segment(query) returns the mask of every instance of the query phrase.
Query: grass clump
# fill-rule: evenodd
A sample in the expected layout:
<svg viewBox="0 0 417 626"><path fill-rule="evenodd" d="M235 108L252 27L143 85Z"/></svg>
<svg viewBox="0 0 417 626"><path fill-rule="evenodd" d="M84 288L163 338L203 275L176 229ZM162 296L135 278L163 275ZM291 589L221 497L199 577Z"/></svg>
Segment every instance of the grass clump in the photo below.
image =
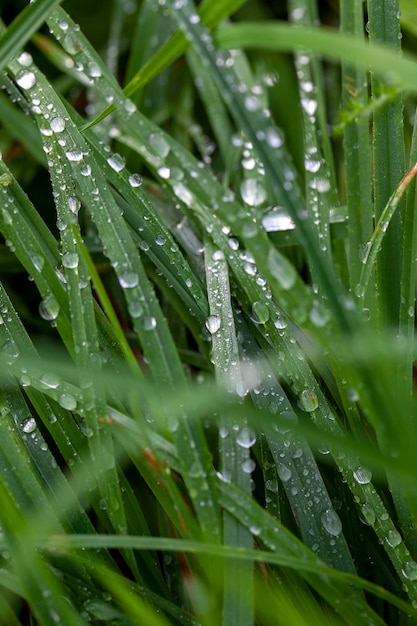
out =
<svg viewBox="0 0 417 626"><path fill-rule="evenodd" d="M417 624L417 568L414 349L416 259L414 94L417 87L413 13L396 0L341 0L332 7L314 0L289 0L273 10L263 0L179 1L105 2L108 18L96 34L97 15L59 1L39 0L24 7L6 5L1 25L0 160L0 353L2 374L0 388L0 614L4 624L190 624L251 626L255 624Z"/></svg>

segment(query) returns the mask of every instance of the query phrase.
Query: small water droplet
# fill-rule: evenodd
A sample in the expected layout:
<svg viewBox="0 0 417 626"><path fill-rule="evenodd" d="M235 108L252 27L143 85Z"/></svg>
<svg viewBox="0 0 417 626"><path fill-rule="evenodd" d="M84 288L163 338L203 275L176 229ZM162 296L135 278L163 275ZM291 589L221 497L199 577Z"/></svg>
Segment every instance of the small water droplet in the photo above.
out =
<svg viewBox="0 0 417 626"><path fill-rule="evenodd" d="M277 128L270 126L266 131L266 141L270 147L274 148L278 148L282 146L283 142L282 136Z"/></svg>
<svg viewBox="0 0 417 626"><path fill-rule="evenodd" d="M158 175L163 179L169 179L171 172L170 168L169 168L165 166L161 166L157 171Z"/></svg>
<svg viewBox="0 0 417 626"><path fill-rule="evenodd" d="M59 405L63 408L71 411L76 409L77 405L75 398L71 395L67 393L63 393L59 395L58 400Z"/></svg>
<svg viewBox="0 0 417 626"><path fill-rule="evenodd" d="M33 265L35 269L39 272L41 272L44 266L45 261L44 257L36 253L31 253L30 256Z"/></svg>
<svg viewBox="0 0 417 626"><path fill-rule="evenodd" d="M44 373L40 378L40 382L46 387L54 389L54 388L58 388L61 382L61 381L58 376L52 373Z"/></svg>
<svg viewBox="0 0 417 626"><path fill-rule="evenodd" d="M66 126L65 121L62 117L54 117L50 122L50 127L52 131L56 133L60 133L64 131Z"/></svg>
<svg viewBox="0 0 417 626"><path fill-rule="evenodd" d="M329 508L325 510L321 516L321 521L323 526L328 533L333 536L338 536L342 531L342 524L340 518L334 510Z"/></svg>
<svg viewBox="0 0 417 626"><path fill-rule="evenodd" d="M92 61L87 64L86 71L87 75L91 77L92 78L100 77L102 74L101 70L98 64Z"/></svg>
<svg viewBox="0 0 417 626"><path fill-rule="evenodd" d="M53 294L49 294L42 300L39 306L39 312L41 317L46 320L49 321L55 320L59 316L60 307L58 302Z"/></svg>
<svg viewBox="0 0 417 626"><path fill-rule="evenodd" d="M75 150L70 150L72 151L67 151L65 154L69 162L80 162L83 158L83 153L79 151Z"/></svg>
<svg viewBox="0 0 417 626"><path fill-rule="evenodd" d="M125 271L118 277L119 283L120 284L122 288L127 289L133 288L137 286L139 281L139 277L138 276L135 272L129 271Z"/></svg>
<svg viewBox="0 0 417 626"><path fill-rule="evenodd" d="M405 577L410 580L417 580L417 563L413 561L408 561L407 563L406 561L404 568L402 572Z"/></svg>
<svg viewBox="0 0 417 626"><path fill-rule="evenodd" d="M240 193L243 201L250 206L255 207L261 205L265 201L267 196L265 188L261 181L257 178L246 178L241 184L240 189Z"/></svg>
<svg viewBox="0 0 417 626"><path fill-rule="evenodd" d="M136 301L134 301L128 303L128 311L132 318L139 318L143 313L143 308L140 302Z"/></svg>
<svg viewBox="0 0 417 626"><path fill-rule="evenodd" d="M291 469L287 466L283 464L279 464L278 469L278 475L281 481L283 482L287 482L292 477L292 473Z"/></svg>
<svg viewBox="0 0 417 626"><path fill-rule="evenodd" d="M242 471L247 474L251 474L255 469L256 468L256 464L254 460L250 458L246 459L242 462L241 467Z"/></svg>
<svg viewBox="0 0 417 626"><path fill-rule="evenodd" d="M265 324L268 320L270 315L268 306L260 301L258 301L253 304L252 308L252 312L251 319L257 324Z"/></svg>
<svg viewBox="0 0 417 626"><path fill-rule="evenodd" d="M317 397L313 391L305 389L300 393L298 400L298 405L302 410L307 412L311 412L315 411L318 407L318 401Z"/></svg>
<svg viewBox="0 0 417 626"><path fill-rule="evenodd" d="M131 187L135 187L133 188L139 187L142 185L143 181L142 176L136 173L134 173L129 176L128 181Z"/></svg>
<svg viewBox="0 0 417 626"><path fill-rule="evenodd" d="M169 144L161 134L152 133L149 137L149 142L155 155L165 159L169 155L170 148Z"/></svg>
<svg viewBox="0 0 417 626"><path fill-rule="evenodd" d="M78 267L79 259L78 254L74 252L68 252L63 255L62 262L62 264L65 268L70 269L74 269Z"/></svg>
<svg viewBox="0 0 417 626"><path fill-rule="evenodd" d="M156 245L161 246L163 246L166 242L166 237L163 235L161 234L157 236L155 240Z"/></svg>
<svg viewBox="0 0 417 626"><path fill-rule="evenodd" d="M375 512L373 508L370 504L366 503L362 506L362 511L364 518L369 525L372 526L374 525L376 520L376 516Z"/></svg>
<svg viewBox="0 0 417 626"><path fill-rule="evenodd" d="M22 430L27 434L31 433L36 429L37 425L35 419L32 417L25 420L22 424Z"/></svg>
<svg viewBox="0 0 417 626"><path fill-rule="evenodd" d="M143 318L142 323L144 329L148 331L155 329L157 324L156 318L151 316L147 316Z"/></svg>
<svg viewBox="0 0 417 626"><path fill-rule="evenodd" d="M371 246L371 241L367 242L361 246L359 253L360 260L365 264L368 258Z"/></svg>
<svg viewBox="0 0 417 626"><path fill-rule="evenodd" d="M205 325L208 331L212 334L213 334L217 333L221 326L221 320L219 316L214 315L210 315L207 319L205 323Z"/></svg>
<svg viewBox="0 0 417 626"><path fill-rule="evenodd" d="M111 168L117 172L120 172L125 166L125 162L126 162L124 157L118 153L115 153L106 159Z"/></svg>
<svg viewBox="0 0 417 626"><path fill-rule="evenodd" d="M36 77L33 71L26 70L22 70L17 73L16 78L17 83L22 89L27 90L31 89L36 83Z"/></svg>
<svg viewBox="0 0 417 626"><path fill-rule="evenodd" d="M256 440L256 434L252 429L248 427L244 427L244 428L240 430L237 436L236 441L239 446L243 448L250 448L255 444Z"/></svg>
<svg viewBox="0 0 417 626"><path fill-rule="evenodd" d="M372 473L368 468L364 467L358 467L353 473L354 479L360 484L367 484L371 481L372 477Z"/></svg>
<svg viewBox="0 0 417 626"><path fill-rule="evenodd" d="M28 67L33 64L33 60L32 55L26 52L22 52L19 56L17 60L19 64L23 67Z"/></svg>
<svg viewBox="0 0 417 626"><path fill-rule="evenodd" d="M397 547L402 541L402 538L400 534L397 530L393 529L391 529L388 533L386 538L386 542L393 548Z"/></svg>

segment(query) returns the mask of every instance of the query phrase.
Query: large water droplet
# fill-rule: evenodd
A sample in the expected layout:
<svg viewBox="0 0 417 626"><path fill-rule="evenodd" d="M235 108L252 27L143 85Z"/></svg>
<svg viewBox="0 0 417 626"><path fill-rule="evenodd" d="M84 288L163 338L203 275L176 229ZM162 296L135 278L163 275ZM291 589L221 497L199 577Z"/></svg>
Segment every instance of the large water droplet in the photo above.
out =
<svg viewBox="0 0 417 626"><path fill-rule="evenodd" d="M291 469L287 466L283 464L279 464L278 469L278 475L282 482L287 482L292 477L292 473Z"/></svg>
<svg viewBox="0 0 417 626"><path fill-rule="evenodd" d="M63 255L62 262L63 266L68 269L74 269L78 267L79 259L78 254L74 252L68 252Z"/></svg>
<svg viewBox="0 0 417 626"><path fill-rule="evenodd" d="M117 172L120 172L125 166L125 162L126 162L124 157L118 153L115 153L106 159L111 168Z"/></svg>
<svg viewBox="0 0 417 626"><path fill-rule="evenodd" d="M58 133L62 133L65 129L65 120L61 117L54 117L50 122L50 126L53 132Z"/></svg>
<svg viewBox="0 0 417 626"><path fill-rule="evenodd" d="M393 548L397 547L402 541L402 538L400 534L397 530L393 529L388 532L386 539L386 542Z"/></svg>
<svg viewBox="0 0 417 626"><path fill-rule="evenodd" d="M155 317L151 316L145 316L142 321L142 325L145 330L150 331L156 328L157 324Z"/></svg>
<svg viewBox="0 0 417 626"><path fill-rule="evenodd" d="M70 150L72 151L67 151L65 154L69 162L78 162L82 160L83 158L83 153L79 151L75 150Z"/></svg>
<svg viewBox="0 0 417 626"><path fill-rule="evenodd" d="M407 563L406 561L404 568L402 572L405 577L410 580L417 580L417 563L413 561L408 561Z"/></svg>
<svg viewBox="0 0 417 626"><path fill-rule="evenodd" d="M318 407L318 401L317 397L313 391L305 389L299 394L298 405L302 410L307 412L311 412L315 411Z"/></svg>
<svg viewBox="0 0 417 626"><path fill-rule="evenodd" d="M253 304L252 308L252 312L251 319L257 324L264 324L268 321L270 313L269 314L269 309L267 305L259 301L258 301Z"/></svg>
<svg viewBox="0 0 417 626"><path fill-rule="evenodd" d="M275 148L280 148L283 142L282 137L279 131L274 127L269 127L266 131L266 141L270 147Z"/></svg>
<svg viewBox="0 0 417 626"><path fill-rule="evenodd" d="M76 409L77 405L75 398L71 395L67 393L63 393L59 395L58 400L59 405L63 408L71 411Z"/></svg>
<svg viewBox="0 0 417 626"><path fill-rule="evenodd" d="M131 187L135 187L133 188L139 187L142 185L143 181L142 176L136 173L134 173L129 176L128 181Z"/></svg>
<svg viewBox="0 0 417 626"><path fill-rule="evenodd" d="M53 294L49 294L42 300L39 306L39 312L41 317L46 320L49 321L55 320L58 317L60 309L59 304Z"/></svg>
<svg viewBox="0 0 417 626"><path fill-rule="evenodd" d="M22 70L17 73L16 78L17 83L22 89L27 90L31 89L36 83L36 78L35 74L31 71L27 70Z"/></svg>
<svg viewBox="0 0 417 626"><path fill-rule="evenodd" d="M245 428L241 429L237 436L236 441L239 446L243 448L250 448L255 444L256 440L256 434L252 429L248 427L243 427Z"/></svg>
<svg viewBox="0 0 417 626"><path fill-rule="evenodd" d="M44 373L40 378L40 382L46 387L54 389L54 388L58 388L61 382L60 378L54 374L52 373Z"/></svg>
<svg viewBox="0 0 417 626"><path fill-rule="evenodd" d="M321 517L321 521L323 526L328 533L333 536L338 536L342 531L342 524L340 518L334 510L329 508L325 510Z"/></svg>
<svg viewBox="0 0 417 626"><path fill-rule="evenodd" d="M266 232L271 232L292 230L296 227L292 219L286 210L282 207L275 207L264 215L262 219L262 224Z"/></svg>
<svg viewBox="0 0 417 626"><path fill-rule="evenodd" d="M22 430L27 434L31 433L36 429L37 425L35 419L32 417L24 421L22 425Z"/></svg>
<svg viewBox="0 0 417 626"><path fill-rule="evenodd" d="M267 196L265 188L261 181L257 178L247 178L241 183L240 190L241 196L244 202L250 206L254 207L258 206L264 202Z"/></svg>
<svg viewBox="0 0 417 626"><path fill-rule="evenodd" d="M219 316L217 315L209 315L207 319L206 320L206 327L209 332L213 335L220 329L221 324L221 320Z"/></svg>
<svg viewBox="0 0 417 626"><path fill-rule="evenodd" d="M138 285L139 279L138 275L134 272L129 271L125 271L118 277L119 281L120 284L122 288L128 289L136 287Z"/></svg>
<svg viewBox="0 0 417 626"><path fill-rule="evenodd" d="M372 477L372 473L368 468L364 467L358 467L353 473L354 479L360 484L367 484L371 481Z"/></svg>

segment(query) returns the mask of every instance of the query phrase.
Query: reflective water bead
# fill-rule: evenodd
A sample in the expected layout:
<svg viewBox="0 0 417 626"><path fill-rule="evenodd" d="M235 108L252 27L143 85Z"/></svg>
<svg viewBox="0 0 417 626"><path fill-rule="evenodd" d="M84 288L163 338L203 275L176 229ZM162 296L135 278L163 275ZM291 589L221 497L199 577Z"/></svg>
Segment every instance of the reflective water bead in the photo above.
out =
<svg viewBox="0 0 417 626"><path fill-rule="evenodd" d="M170 146L166 140L161 134L151 133L149 136L149 142L152 147L154 154L162 158L166 158L168 155L170 150Z"/></svg>
<svg viewBox="0 0 417 626"><path fill-rule="evenodd" d="M372 473L368 468L364 467L359 467L353 472L353 476L357 483L362 484L367 484L371 481L372 477Z"/></svg>
<svg viewBox="0 0 417 626"><path fill-rule="evenodd" d="M136 318L140 317L143 313L143 308L140 302L136 301L133 301L128 303L128 311L132 318Z"/></svg>
<svg viewBox="0 0 417 626"><path fill-rule="evenodd" d="M106 159L111 168L117 172L120 172L125 166L125 162L126 162L124 157L118 153L115 153Z"/></svg>
<svg viewBox="0 0 417 626"><path fill-rule="evenodd" d="M311 412L315 411L318 407L318 401L317 397L313 391L305 389L299 394L298 405L302 410L307 412Z"/></svg>
<svg viewBox="0 0 417 626"><path fill-rule="evenodd" d="M147 316L143 318L142 323L143 328L148 331L155 329L157 325L157 322L154 316Z"/></svg>
<svg viewBox="0 0 417 626"><path fill-rule="evenodd" d="M52 373L44 373L40 378L40 382L46 387L54 389L54 388L58 388L61 383L61 381L58 376Z"/></svg>
<svg viewBox="0 0 417 626"><path fill-rule="evenodd" d="M251 318L255 323L260 324L265 324L268 320L270 315L268 306L266 306L263 302L258 301L253 304L252 309L252 314Z"/></svg>
<svg viewBox="0 0 417 626"><path fill-rule="evenodd" d="M256 434L252 429L248 427L243 427L245 428L241 429L237 436L236 441L239 446L243 448L250 448L255 444L256 440Z"/></svg>
<svg viewBox="0 0 417 626"><path fill-rule="evenodd" d="M171 172L170 168L166 167L167 166L161 166L157 171L158 175L163 179L169 179Z"/></svg>
<svg viewBox="0 0 417 626"><path fill-rule="evenodd" d="M246 459L242 462L241 467L242 471L247 474L251 474L255 469L256 468L256 464L254 460L250 458Z"/></svg>
<svg viewBox="0 0 417 626"><path fill-rule="evenodd" d="M136 287L138 285L139 279L138 275L134 272L130 271L124 271L119 277L119 284L120 284L122 288L127 288L127 289Z"/></svg>
<svg viewBox="0 0 417 626"><path fill-rule="evenodd" d="M21 70L16 76L16 82L22 89L27 90L31 89L36 83L36 78L35 74L31 71L27 70Z"/></svg>
<svg viewBox="0 0 417 626"><path fill-rule="evenodd" d="M340 518L334 510L329 508L325 510L321 516L321 521L324 528L330 535L334 536L338 536L342 531L342 524Z"/></svg>
<svg viewBox="0 0 417 626"><path fill-rule="evenodd" d="M250 206L256 207L263 203L266 199L267 196L265 187L258 178L246 178L241 184L240 189L240 193L242 198L244 202Z"/></svg>
<svg viewBox="0 0 417 626"><path fill-rule="evenodd" d="M42 300L39 306L39 312L41 317L46 320L49 321L55 320L59 316L60 307L58 302L53 294L49 294Z"/></svg>
<svg viewBox="0 0 417 626"><path fill-rule="evenodd" d="M407 563L406 561L404 568L402 572L405 577L410 580L417 580L417 563L413 561L408 561Z"/></svg>
<svg viewBox="0 0 417 626"><path fill-rule="evenodd" d="M278 148L282 146L283 142L282 137L278 129L274 127L270 126L266 131L266 141L270 147L274 148Z"/></svg>
<svg viewBox="0 0 417 626"><path fill-rule="evenodd" d="M22 423L22 430L27 434L32 433L37 427L36 420L32 417L27 419Z"/></svg>
<svg viewBox="0 0 417 626"><path fill-rule="evenodd" d="M77 405L75 398L71 395L67 393L63 393L59 395L58 400L59 405L63 408L71 411L76 409Z"/></svg>
<svg viewBox="0 0 417 626"><path fill-rule="evenodd" d="M143 181L142 176L136 173L134 173L129 176L128 181L131 187L135 187L133 188L139 187L142 185Z"/></svg>
<svg viewBox="0 0 417 626"><path fill-rule="evenodd" d="M87 64L86 71L87 75L91 77L91 78L100 77L102 74L101 70L98 64L92 61Z"/></svg>
<svg viewBox="0 0 417 626"><path fill-rule="evenodd" d="M68 252L63 255L62 262L63 266L67 268L68 269L74 269L78 267L79 259L78 254L74 252Z"/></svg>
<svg viewBox="0 0 417 626"><path fill-rule="evenodd" d="M279 464L278 469L278 475L280 479L282 482L286 482L291 479L292 475L292 473L291 469L287 466L283 464Z"/></svg>
<svg viewBox="0 0 417 626"><path fill-rule="evenodd" d="M205 323L205 325L208 331L212 334L213 334L217 333L221 326L221 320L219 316L214 315L210 315L207 319Z"/></svg>
<svg viewBox="0 0 417 626"><path fill-rule="evenodd" d="M72 151L67 151L65 154L69 162L78 162L82 160L83 158L83 153L79 151L75 150L70 150Z"/></svg>
<svg viewBox="0 0 417 626"><path fill-rule="evenodd" d="M396 547L402 542L402 538L400 534L396 529L391 529L388 533L386 537L386 541L392 548Z"/></svg>
<svg viewBox="0 0 417 626"><path fill-rule="evenodd" d="M53 132L58 133L63 132L65 129L65 120L61 117L54 117L50 122L50 126Z"/></svg>
<svg viewBox="0 0 417 626"><path fill-rule="evenodd" d="M26 52L22 52L19 56L17 60L19 64L23 67L28 67L33 64L33 60L32 55Z"/></svg>

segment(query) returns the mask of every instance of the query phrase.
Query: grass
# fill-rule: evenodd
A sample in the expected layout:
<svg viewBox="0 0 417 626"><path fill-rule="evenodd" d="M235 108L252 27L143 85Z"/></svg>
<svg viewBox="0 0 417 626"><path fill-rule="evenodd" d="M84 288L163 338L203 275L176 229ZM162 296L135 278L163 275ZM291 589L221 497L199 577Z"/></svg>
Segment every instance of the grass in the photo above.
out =
<svg viewBox="0 0 417 626"><path fill-rule="evenodd" d="M414 125L417 68L415 15L409 2L345 0L329 4L312 0L289 0L272 10L264 0L205 0L197 7L189 0L100 3L107 21L69 1L38 0L25 6L6 2L0 25L0 150L0 363L0 624L237 625L417 625L417 576L416 405L413 379L417 242L415 185L417 146Z"/></svg>

